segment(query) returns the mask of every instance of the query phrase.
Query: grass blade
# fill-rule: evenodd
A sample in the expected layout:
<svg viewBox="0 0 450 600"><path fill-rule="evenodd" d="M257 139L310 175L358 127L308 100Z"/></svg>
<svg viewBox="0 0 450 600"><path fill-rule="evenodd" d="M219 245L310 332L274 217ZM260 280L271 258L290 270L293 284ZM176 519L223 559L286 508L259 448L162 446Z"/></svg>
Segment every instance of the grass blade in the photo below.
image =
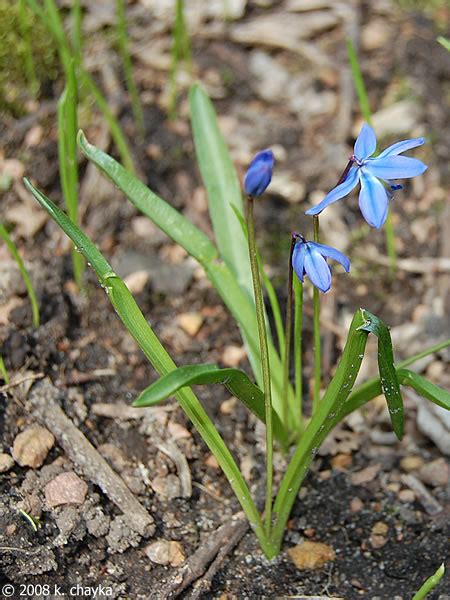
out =
<svg viewBox="0 0 450 600"><path fill-rule="evenodd" d="M223 137L219 129L215 112L212 103L203 89L198 85L194 85L190 91L189 97L193 135L197 157L203 181L207 190L209 211L219 251L224 260L236 277L239 283L252 299L251 275L247 244L242 231L237 222L233 206L243 215L243 207L241 190L238 178L230 157Z"/></svg>
<svg viewBox="0 0 450 600"><path fill-rule="evenodd" d="M116 25L118 42L126 84L130 97L134 119L139 132L143 137L144 133L144 119L142 107L139 96L138 90L133 75L133 68L129 49L125 8L125 0L116 0L116 8L117 18Z"/></svg>
<svg viewBox="0 0 450 600"><path fill-rule="evenodd" d="M392 343L389 328L376 316L366 311L369 318L367 325L364 326L365 330L376 335L378 339L378 363L382 390L386 399L393 428L399 440L403 438L404 422L404 413L403 402L394 362Z"/></svg>
<svg viewBox="0 0 450 600"><path fill-rule="evenodd" d="M61 186L68 213L73 223L78 224L78 173L76 137L77 133L77 99L78 93L74 62L72 59L66 84L58 103L58 145L59 165ZM82 277L85 266L83 256L72 249L72 259L74 278L78 288L82 288Z"/></svg>
<svg viewBox="0 0 450 600"><path fill-rule="evenodd" d="M70 238L92 266L101 284L105 289L113 306L120 318L156 371L162 376L177 368L175 364L160 342L140 310L125 284L113 271L110 265L89 238L50 200L32 185L29 179L24 179L25 186L35 198ZM183 389L174 394L177 400L217 459L265 551L270 552L259 513L252 499L248 488L230 452L199 401L190 389Z"/></svg>
<svg viewBox="0 0 450 600"><path fill-rule="evenodd" d="M445 571L444 563L442 563L433 575L428 578L414 596L412 600L421 600L425 599L429 592L435 589L435 588L439 583L444 575Z"/></svg>
<svg viewBox="0 0 450 600"><path fill-rule="evenodd" d="M179 368L153 383L143 391L133 403L134 407L152 406L172 395L180 389L186 386L212 384L223 384L230 393L236 397L258 418L265 424L264 397L262 390L251 381L245 372L239 369L231 368L221 368L213 364L204 364L200 365L187 365ZM287 437L282 425L277 415L273 411L274 433L278 440L286 447Z"/></svg>
<svg viewBox="0 0 450 600"><path fill-rule="evenodd" d="M34 327L39 327L40 321L39 308L35 292L29 276L22 259L15 245L11 239L4 225L0 223L0 238L2 238L17 264L23 280L25 284L32 310L32 322Z"/></svg>

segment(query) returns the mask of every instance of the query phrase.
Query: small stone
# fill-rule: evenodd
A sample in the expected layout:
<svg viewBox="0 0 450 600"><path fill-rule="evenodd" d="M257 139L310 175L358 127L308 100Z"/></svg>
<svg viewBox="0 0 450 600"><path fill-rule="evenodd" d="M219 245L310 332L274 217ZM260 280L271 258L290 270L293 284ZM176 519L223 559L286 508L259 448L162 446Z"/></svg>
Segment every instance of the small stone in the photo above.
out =
<svg viewBox="0 0 450 600"><path fill-rule="evenodd" d="M173 567L177 567L183 563L185 559L184 551L182 545L178 542L161 539L147 546L144 550L145 554L153 563L161 565L169 565Z"/></svg>
<svg viewBox="0 0 450 600"><path fill-rule="evenodd" d="M400 501L406 503L411 503L415 501L415 494L413 490L407 489L402 489L397 494Z"/></svg>
<svg viewBox="0 0 450 600"><path fill-rule="evenodd" d="M304 531L304 535L308 538L312 538L315 536L316 530L315 528L306 528Z"/></svg>
<svg viewBox="0 0 450 600"><path fill-rule="evenodd" d="M353 497L350 503L350 510L352 513L356 513L361 511L364 506L364 505L363 501L359 498L357 497Z"/></svg>
<svg viewBox="0 0 450 600"><path fill-rule="evenodd" d="M352 461L352 456L348 454L338 454L331 459L331 463L333 467L334 468L338 470L345 470L351 465Z"/></svg>
<svg viewBox="0 0 450 600"><path fill-rule="evenodd" d="M4 453L0 453L0 473L3 473L9 471L14 465L14 461L12 457L8 454Z"/></svg>
<svg viewBox="0 0 450 600"><path fill-rule="evenodd" d="M201 327L204 321L203 317L200 313L194 312L188 312L178 315L177 319L176 319L179 325L189 336L193 337L197 334Z"/></svg>
<svg viewBox="0 0 450 600"><path fill-rule="evenodd" d="M301 570L312 570L321 568L326 563L335 559L335 553L332 547L320 542L313 542L307 540L287 550L288 555L297 568Z"/></svg>
<svg viewBox="0 0 450 600"><path fill-rule="evenodd" d="M169 421L167 428L171 438L175 440L183 439L187 439L192 437L190 431L180 424L175 422Z"/></svg>
<svg viewBox="0 0 450 600"><path fill-rule="evenodd" d="M88 489L88 484L78 477L72 470L61 474L47 484L44 489L46 502L48 506L52 508L58 506L68 504L82 504L85 500Z"/></svg>
<svg viewBox="0 0 450 600"><path fill-rule="evenodd" d="M386 45L391 37L391 30L386 25L386 20L371 20L366 26L362 28L361 35L361 45L364 50L369 51L376 50Z"/></svg>
<svg viewBox="0 0 450 600"><path fill-rule="evenodd" d="M448 462L444 458L440 458L423 465L420 469L418 475L419 479L424 483L434 487L441 486L446 487L449 481L450 470Z"/></svg>
<svg viewBox="0 0 450 600"><path fill-rule="evenodd" d="M12 455L15 461L22 466L28 466L32 468L38 468L43 464L50 450L53 446L55 441L54 437L46 428L39 426L33 426L26 429L16 436L13 444Z"/></svg>
<svg viewBox="0 0 450 600"><path fill-rule="evenodd" d="M353 485L360 485L372 481L376 476L381 469L381 465L377 463L378 464L371 465L357 472L353 473L351 477L351 481Z"/></svg>
<svg viewBox="0 0 450 600"><path fill-rule="evenodd" d="M238 346L230 345L226 346L222 355L222 361L226 367L237 367L242 360L247 357L247 352L243 346Z"/></svg>
<svg viewBox="0 0 450 600"><path fill-rule="evenodd" d="M233 413L234 408L237 402L237 398L236 397L232 397L227 400L223 401L220 406L220 412L225 415L229 415Z"/></svg>
<svg viewBox="0 0 450 600"><path fill-rule="evenodd" d="M154 478L151 482L151 487L161 498L165 500L169 500L180 497L182 496L181 491L181 486L179 478L172 474L170 474L164 477L158 476Z"/></svg>
<svg viewBox="0 0 450 600"><path fill-rule="evenodd" d="M370 538L370 542L373 548L377 549L383 547L387 542L387 536L389 529L388 525L386 523L379 521L374 524L372 528Z"/></svg>
<svg viewBox="0 0 450 600"><path fill-rule="evenodd" d="M215 469L219 469L219 464L216 458L213 454L209 454L207 458L205 459L204 464L209 467Z"/></svg>
<svg viewBox="0 0 450 600"><path fill-rule="evenodd" d="M400 466L404 472L409 472L415 471L423 465L424 461L420 456L408 456L403 458L402 458L400 462Z"/></svg>
<svg viewBox="0 0 450 600"><path fill-rule="evenodd" d="M148 282L150 277L148 272L144 270L140 270L129 274L124 280L124 282L131 293L136 294L141 293L145 288Z"/></svg>

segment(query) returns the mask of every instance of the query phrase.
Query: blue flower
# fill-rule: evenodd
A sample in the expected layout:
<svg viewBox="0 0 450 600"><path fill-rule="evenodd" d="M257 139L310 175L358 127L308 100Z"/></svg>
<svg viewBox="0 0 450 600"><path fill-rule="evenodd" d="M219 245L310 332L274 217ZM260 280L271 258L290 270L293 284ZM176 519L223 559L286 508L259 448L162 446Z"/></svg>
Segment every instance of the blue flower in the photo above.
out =
<svg viewBox="0 0 450 600"><path fill-rule="evenodd" d="M274 163L274 157L273 153L269 148L256 154L249 167L245 175L244 184L245 192L250 196L261 196L268 186L271 180Z"/></svg>
<svg viewBox="0 0 450 600"><path fill-rule="evenodd" d="M298 240L295 245L292 256L292 266L302 284L306 273L314 286L323 292L327 292L330 288L331 284L331 269L327 262L327 258L333 259L342 264L347 273L350 269L350 260L343 254L334 248L329 246L311 241L306 241L302 236L298 236Z"/></svg>
<svg viewBox="0 0 450 600"><path fill-rule="evenodd" d="M364 124L354 146L354 152L350 160L351 166L344 180L328 193L326 197L316 206L306 211L306 215L317 215L326 207L342 198L352 191L360 181L359 205L364 218L370 226L380 228L386 220L389 202L393 196L391 190L401 189L401 186L392 184L392 180L410 178L421 174L427 169L426 165L419 160L399 155L401 153L421 145L425 142L424 138L416 138L398 142L390 146L375 157L370 158L376 150L377 142L373 129L369 125Z"/></svg>

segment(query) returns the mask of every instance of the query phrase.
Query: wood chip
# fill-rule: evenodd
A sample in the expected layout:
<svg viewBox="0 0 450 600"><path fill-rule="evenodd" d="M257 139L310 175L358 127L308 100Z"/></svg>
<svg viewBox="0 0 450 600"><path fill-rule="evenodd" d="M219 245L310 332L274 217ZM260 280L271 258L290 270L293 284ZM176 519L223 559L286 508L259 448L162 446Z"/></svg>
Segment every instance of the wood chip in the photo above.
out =
<svg viewBox="0 0 450 600"><path fill-rule="evenodd" d="M335 553L332 547L323 543L306 540L299 544L287 550L287 554L298 569L303 570L313 570L322 568L326 563L335 559Z"/></svg>
<svg viewBox="0 0 450 600"><path fill-rule="evenodd" d="M351 477L351 481L353 485L360 485L372 481L377 475L381 468L381 464L377 463L365 468L359 471L352 474Z"/></svg>

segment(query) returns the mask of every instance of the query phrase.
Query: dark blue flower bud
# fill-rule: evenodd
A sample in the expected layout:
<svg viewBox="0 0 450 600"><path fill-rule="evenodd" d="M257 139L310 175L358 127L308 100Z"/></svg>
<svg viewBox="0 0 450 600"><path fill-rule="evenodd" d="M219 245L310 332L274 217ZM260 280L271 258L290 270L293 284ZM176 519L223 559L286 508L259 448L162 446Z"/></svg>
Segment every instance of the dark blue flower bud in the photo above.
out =
<svg viewBox="0 0 450 600"><path fill-rule="evenodd" d="M262 195L268 186L271 180L274 163L274 157L273 153L269 148L256 154L249 167L246 173L244 181L244 187L245 191L248 195L257 197Z"/></svg>

